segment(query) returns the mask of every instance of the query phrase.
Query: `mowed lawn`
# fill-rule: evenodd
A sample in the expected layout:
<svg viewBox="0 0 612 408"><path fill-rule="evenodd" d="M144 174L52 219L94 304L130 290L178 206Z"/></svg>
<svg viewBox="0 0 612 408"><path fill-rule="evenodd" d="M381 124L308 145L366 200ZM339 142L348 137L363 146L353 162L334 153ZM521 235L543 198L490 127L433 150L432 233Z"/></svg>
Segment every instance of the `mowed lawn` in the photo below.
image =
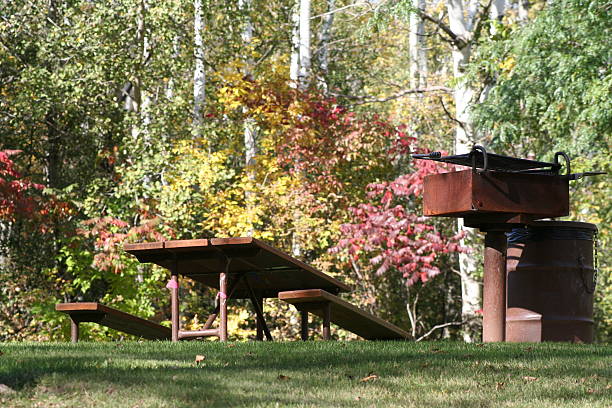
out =
<svg viewBox="0 0 612 408"><path fill-rule="evenodd" d="M16 391L0 394L0 407L279 407L540 407L612 407L612 346L575 344L467 344L456 342L420 343L404 342L261 342L229 343L192 341L173 344L169 342L70 343L0 343L0 382Z"/></svg>

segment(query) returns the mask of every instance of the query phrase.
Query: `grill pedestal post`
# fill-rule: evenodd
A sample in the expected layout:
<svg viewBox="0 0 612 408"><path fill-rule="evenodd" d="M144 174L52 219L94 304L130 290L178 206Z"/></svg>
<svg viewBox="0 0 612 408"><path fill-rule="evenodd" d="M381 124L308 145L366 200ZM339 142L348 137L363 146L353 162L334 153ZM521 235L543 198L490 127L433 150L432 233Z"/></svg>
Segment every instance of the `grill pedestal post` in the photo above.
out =
<svg viewBox="0 0 612 408"><path fill-rule="evenodd" d="M487 230L485 234L484 275L483 306L483 342L501 342L505 341L506 308L506 260L507 240L504 231L496 230Z"/></svg>

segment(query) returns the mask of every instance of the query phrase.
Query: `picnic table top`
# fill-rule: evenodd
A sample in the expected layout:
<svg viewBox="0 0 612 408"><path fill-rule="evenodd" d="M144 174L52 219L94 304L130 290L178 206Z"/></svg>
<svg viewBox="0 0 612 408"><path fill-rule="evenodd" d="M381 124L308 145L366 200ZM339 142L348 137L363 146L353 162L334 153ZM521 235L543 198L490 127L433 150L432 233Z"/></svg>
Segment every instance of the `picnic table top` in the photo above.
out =
<svg viewBox="0 0 612 408"><path fill-rule="evenodd" d="M132 244L126 244L124 249L143 263L153 263L171 270L177 267L178 273L213 288L219 289L219 274L223 272L229 259L229 272L230 280L243 275L243 279L237 285L232 298L248 298L250 293L244 281L246 279L253 290L261 297L278 297L278 292L305 289L322 289L334 293L351 291L349 286L303 262L298 260L278 249L252 237L241 237L239 238L220 238L166 241Z"/></svg>

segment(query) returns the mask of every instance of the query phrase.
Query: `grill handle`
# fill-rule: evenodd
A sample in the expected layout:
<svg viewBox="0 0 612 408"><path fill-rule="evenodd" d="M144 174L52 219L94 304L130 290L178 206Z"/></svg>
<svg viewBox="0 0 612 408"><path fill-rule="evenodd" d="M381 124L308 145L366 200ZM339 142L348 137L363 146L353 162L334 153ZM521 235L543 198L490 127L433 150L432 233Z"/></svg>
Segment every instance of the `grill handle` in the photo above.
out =
<svg viewBox="0 0 612 408"><path fill-rule="evenodd" d="M479 145L474 145L470 153L472 164L472 170L479 173L482 172L486 172L488 168L488 158L486 149L483 146ZM483 167L481 170L477 169L476 164L476 156L475 151L479 151L482 153L483 157Z"/></svg>
<svg viewBox="0 0 612 408"><path fill-rule="evenodd" d="M560 151L561 152L556 152L554 156L554 168L557 173L558 174L560 170L561 166L559 163L559 157L561 156L564 158L565 162L566 172L566 176L570 176L571 172L570 159L568 155L564 152Z"/></svg>

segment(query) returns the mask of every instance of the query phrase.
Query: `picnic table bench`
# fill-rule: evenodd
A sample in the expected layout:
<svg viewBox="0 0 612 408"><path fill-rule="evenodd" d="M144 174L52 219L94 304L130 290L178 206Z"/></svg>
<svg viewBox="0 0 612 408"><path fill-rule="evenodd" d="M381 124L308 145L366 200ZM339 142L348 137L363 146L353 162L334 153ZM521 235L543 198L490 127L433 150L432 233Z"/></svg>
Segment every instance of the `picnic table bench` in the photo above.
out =
<svg viewBox="0 0 612 408"><path fill-rule="evenodd" d="M79 323L84 322L93 322L120 331L147 339L155 339L166 340L171 338L171 329L169 328L122 311L94 302L82 302L78 303L60 303L55 306L55 310L68 314L71 320L71 338L72 342L77 342L79 337Z"/></svg>
<svg viewBox="0 0 612 408"><path fill-rule="evenodd" d="M306 341L308 337L307 326L307 320L309 312L323 318L323 337L326 341L331 338L330 327L331 322L368 340L408 339L409 334L396 326L361 309L324 290L318 289L287 291L278 293L278 298L293 305L302 313L301 330L301 338Z"/></svg>

